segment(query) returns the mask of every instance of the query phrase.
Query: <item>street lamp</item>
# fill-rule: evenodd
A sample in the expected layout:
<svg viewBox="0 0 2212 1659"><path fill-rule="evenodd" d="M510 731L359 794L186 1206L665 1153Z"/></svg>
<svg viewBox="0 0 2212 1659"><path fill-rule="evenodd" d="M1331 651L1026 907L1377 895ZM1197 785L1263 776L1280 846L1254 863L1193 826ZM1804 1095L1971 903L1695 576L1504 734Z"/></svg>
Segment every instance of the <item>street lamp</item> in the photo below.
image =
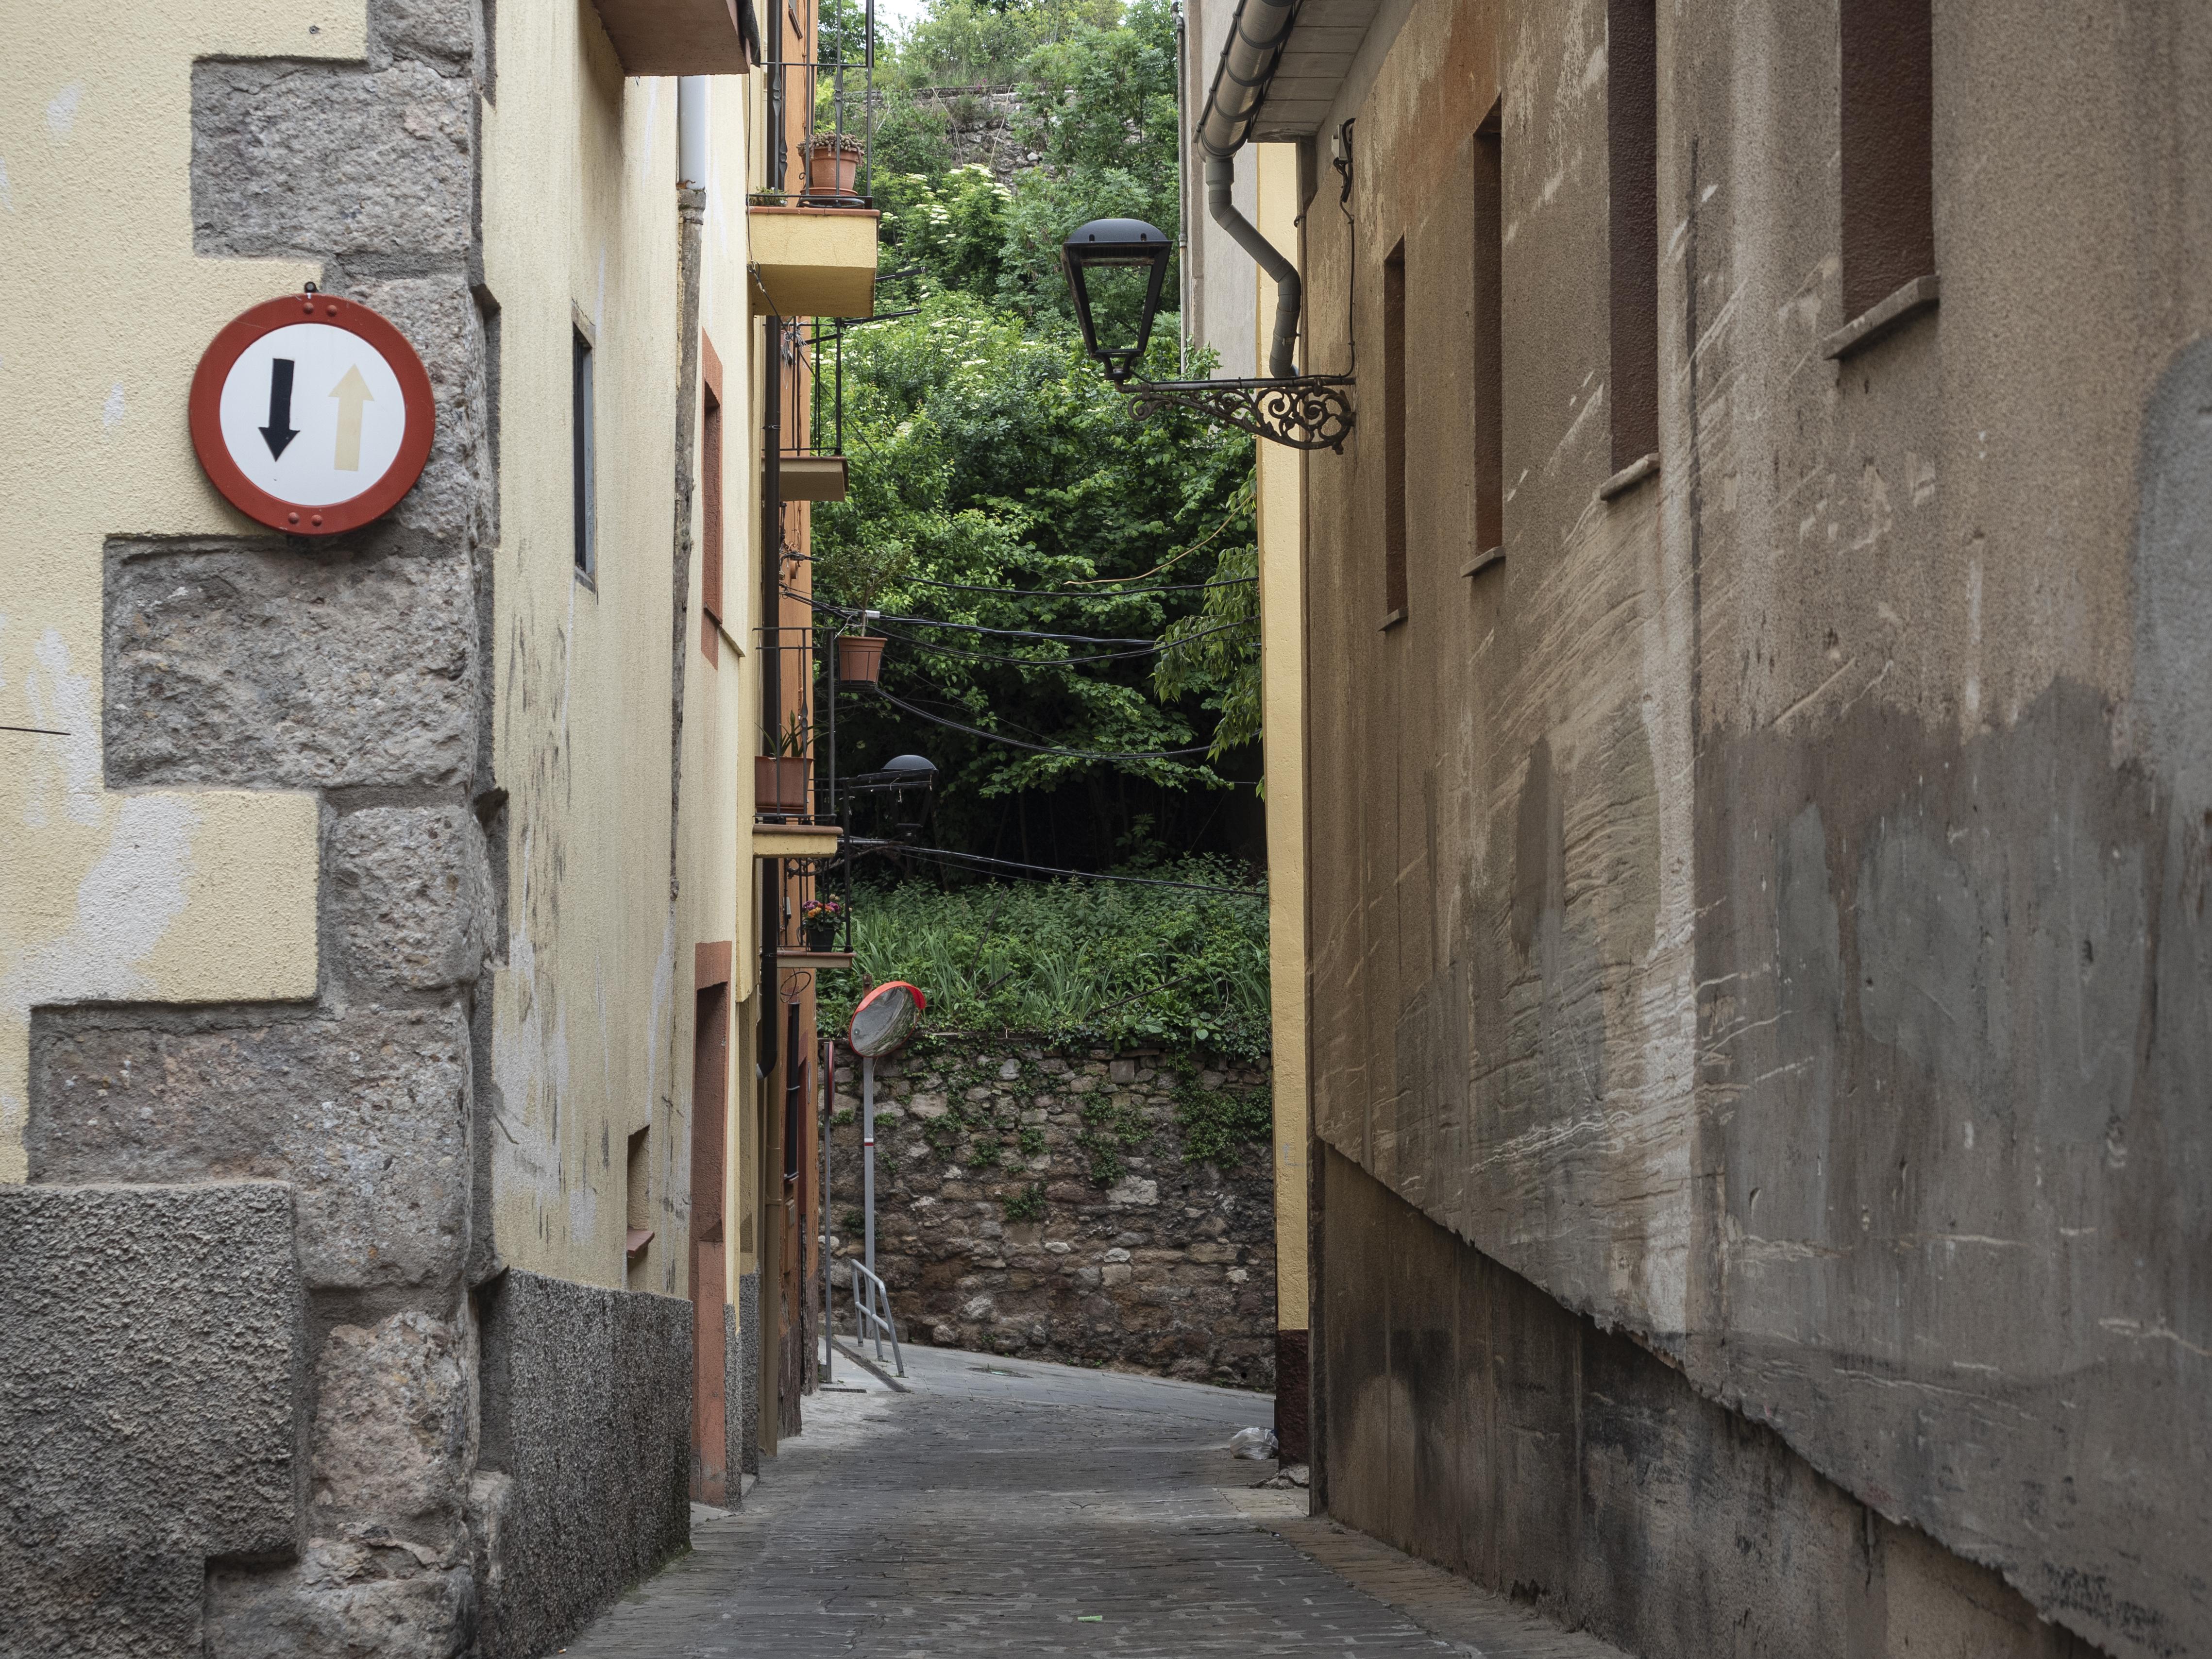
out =
<svg viewBox="0 0 2212 1659"><path fill-rule="evenodd" d="M1157 228L1136 219L1111 218L1091 221L1073 233L1063 246L1062 259L1086 354L1102 363L1115 386L1126 383L1146 349L1173 247L1170 239ZM1094 276L1100 279L1100 292L1094 297L1091 289Z"/></svg>
<svg viewBox="0 0 2212 1659"><path fill-rule="evenodd" d="M1086 354L1103 365L1112 384L1135 400L1135 414L1142 419L1167 406L1180 407L1291 447L1340 450L1353 424L1348 378L1291 374L1287 337L1274 374L1266 378L1130 383L1146 349L1157 314L1174 243L1163 231L1142 221L1118 218L1091 221L1077 228L1063 244L1062 262ZM1295 295L1284 316L1295 318Z"/></svg>

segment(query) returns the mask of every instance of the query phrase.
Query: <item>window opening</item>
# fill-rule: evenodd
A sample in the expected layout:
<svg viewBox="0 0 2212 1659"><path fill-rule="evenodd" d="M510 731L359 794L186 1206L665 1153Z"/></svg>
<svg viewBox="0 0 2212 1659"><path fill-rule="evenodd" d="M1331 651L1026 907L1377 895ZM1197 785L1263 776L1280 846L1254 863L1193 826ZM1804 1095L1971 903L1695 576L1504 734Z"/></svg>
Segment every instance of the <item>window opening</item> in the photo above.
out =
<svg viewBox="0 0 2212 1659"><path fill-rule="evenodd" d="M1607 128L1609 196L1611 465L1616 473L1656 453L1658 447L1657 278L1658 228L1656 164L1658 147L1655 7L1652 0L1608 0Z"/></svg>
<svg viewBox="0 0 2212 1659"><path fill-rule="evenodd" d="M1384 437L1385 463L1385 627L1404 617L1407 606L1407 394L1405 241L1401 239L1385 260L1383 275L1385 381Z"/></svg>

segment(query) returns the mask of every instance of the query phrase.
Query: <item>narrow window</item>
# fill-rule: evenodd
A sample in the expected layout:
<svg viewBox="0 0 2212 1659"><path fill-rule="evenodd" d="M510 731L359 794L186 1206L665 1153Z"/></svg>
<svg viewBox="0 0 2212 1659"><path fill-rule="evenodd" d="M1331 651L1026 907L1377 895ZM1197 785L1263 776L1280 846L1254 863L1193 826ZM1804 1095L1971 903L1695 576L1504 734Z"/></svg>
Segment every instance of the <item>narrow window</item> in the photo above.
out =
<svg viewBox="0 0 2212 1659"><path fill-rule="evenodd" d="M625 1240L626 1279L635 1284L645 1266L647 1250L654 1236L650 1224L650 1165L648 1154L649 1127L634 1131L628 1138L626 1152L626 1232Z"/></svg>
<svg viewBox="0 0 2212 1659"><path fill-rule="evenodd" d="M1932 194L1932 76L1930 0L1850 0L1840 8L1841 250L1844 313L1855 320L1936 270Z"/></svg>
<svg viewBox="0 0 2212 1659"><path fill-rule="evenodd" d="M574 562L576 571L588 579L596 579L596 555L594 528L595 491L594 485L595 440L593 414L592 346L580 328L572 330L572 471Z"/></svg>
<svg viewBox="0 0 2212 1659"><path fill-rule="evenodd" d="M717 662L724 597L723 423L720 365L710 343L702 339L702 378L704 394L700 464L702 484L701 530L702 649L709 663Z"/></svg>
<svg viewBox="0 0 2212 1659"><path fill-rule="evenodd" d="M1608 0L1607 126L1609 196L1611 459L1616 474L1656 453L1658 447L1657 392L1657 131L1655 0Z"/></svg>
<svg viewBox="0 0 2212 1659"><path fill-rule="evenodd" d="M1495 106L1474 140L1473 290L1474 321L1474 362L1475 569L1490 562L1503 547L1502 349L1503 343L1502 264L1503 222L1502 158L1498 112Z"/></svg>
<svg viewBox="0 0 2212 1659"><path fill-rule="evenodd" d="M1385 628L1404 618L1407 610L1407 391L1405 243L1401 239L1385 261L1383 272L1385 510Z"/></svg>

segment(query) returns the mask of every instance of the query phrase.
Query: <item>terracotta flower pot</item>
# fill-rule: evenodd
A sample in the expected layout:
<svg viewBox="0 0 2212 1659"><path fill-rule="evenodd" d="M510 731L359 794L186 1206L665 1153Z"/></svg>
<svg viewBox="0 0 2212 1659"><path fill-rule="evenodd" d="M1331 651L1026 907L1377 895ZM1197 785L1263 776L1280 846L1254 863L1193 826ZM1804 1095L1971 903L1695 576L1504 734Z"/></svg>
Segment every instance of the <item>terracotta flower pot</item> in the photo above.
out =
<svg viewBox="0 0 2212 1659"><path fill-rule="evenodd" d="M882 636L839 635L836 640L836 660L837 678L840 684L872 686L878 684L885 641Z"/></svg>
<svg viewBox="0 0 2212 1659"><path fill-rule="evenodd" d="M806 812L809 804L809 762L803 757L796 757L756 756L756 813L795 814Z"/></svg>
<svg viewBox="0 0 2212 1659"><path fill-rule="evenodd" d="M857 196L857 178L863 149L856 138L830 134L810 141L805 149L807 193L810 197L846 198Z"/></svg>

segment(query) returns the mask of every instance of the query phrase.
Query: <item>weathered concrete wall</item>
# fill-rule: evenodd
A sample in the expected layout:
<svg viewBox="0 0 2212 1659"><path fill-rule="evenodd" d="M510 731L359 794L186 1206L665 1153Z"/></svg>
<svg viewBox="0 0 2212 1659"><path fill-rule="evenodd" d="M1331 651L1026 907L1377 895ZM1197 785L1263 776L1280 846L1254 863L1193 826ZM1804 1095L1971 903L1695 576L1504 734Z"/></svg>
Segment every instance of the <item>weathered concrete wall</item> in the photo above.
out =
<svg viewBox="0 0 2212 1659"><path fill-rule="evenodd" d="M878 1267L908 1340L1076 1364L1111 1364L1264 1389L1275 1381L1275 1272L1265 1070L1182 1059L1055 1054L1038 1048L938 1045L878 1066ZM837 1071L832 1149L832 1212L840 1257L861 1254L859 1073L847 1058ZM1257 1103L1259 1136L1231 1145L1218 1164L1190 1156L1189 1112L1216 1112L1230 1098ZM841 1328L849 1328L849 1276L838 1274Z"/></svg>
<svg viewBox="0 0 2212 1659"><path fill-rule="evenodd" d="M1322 1168L1323 1371L1328 1399L1317 1464L1327 1512L1651 1659L1708 1659L1715 1654L1788 1655L1793 1659L2003 1656L2012 1659L2087 1659L2095 1648L2047 1622L1992 1570L1965 1562L1912 1528L1891 1522L1818 1473L1776 1433L1698 1393L1677 1364L1625 1334L1606 1331L1429 1220L1333 1151Z"/></svg>
<svg viewBox="0 0 2212 1659"><path fill-rule="evenodd" d="M276 1555L296 1548L306 1483L304 1387L307 1334L289 1190L279 1183L235 1182L179 1187L0 1188L0 1652L14 1655L201 1656L206 1564L216 1558Z"/></svg>
<svg viewBox="0 0 2212 1659"><path fill-rule="evenodd" d="M600 1289L518 1271L505 1275L485 1297L481 1339L485 1374L478 1488L487 1495L484 1528L491 1540L478 1650L485 1659L528 1659L544 1652L688 1542L690 1449L691 1304L677 1298Z"/></svg>
<svg viewBox="0 0 2212 1659"><path fill-rule="evenodd" d="M2204 1075L2212 1045L2212 945L2200 908L2212 787L2202 409L2212 289L2191 239L2211 219L2212 18L2185 4L2092 13L2023 1L1936 9L1936 310L1839 364L1819 349L1838 327L1836 19L1723 0L1660 9L1661 471L1609 501L1606 6L1417 3L1355 114L1360 155L1348 210L1306 216L1310 360L1343 362L1357 333L1364 424L1345 455L1309 460L1309 646L1312 707L1313 985L1315 1078L1317 1133L1407 1202L1565 1306L1644 1341L1875 1513L1997 1571L2039 1610L2118 1653L2212 1652L2212 1294ZM1505 559L1473 576L1472 133L1502 96ZM1383 631L1381 262L1404 239L1407 308L1409 617ZM1655 1506L1608 1547L1626 1564L1664 1522ZM2045 122L2045 64L2069 65L2063 112ZM1370 1410L1331 1383L1328 1413Z"/></svg>

